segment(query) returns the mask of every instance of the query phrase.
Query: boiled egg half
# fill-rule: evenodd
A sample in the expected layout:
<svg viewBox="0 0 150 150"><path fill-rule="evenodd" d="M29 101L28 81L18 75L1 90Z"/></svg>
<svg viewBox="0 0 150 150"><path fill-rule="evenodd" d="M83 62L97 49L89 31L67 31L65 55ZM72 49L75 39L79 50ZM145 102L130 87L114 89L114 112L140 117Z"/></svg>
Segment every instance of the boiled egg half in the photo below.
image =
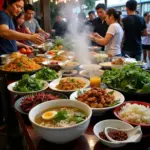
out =
<svg viewBox="0 0 150 150"><path fill-rule="evenodd" d="M54 118L57 114L57 112L55 111L48 111L44 113L43 112L42 118L45 120L50 120Z"/></svg>

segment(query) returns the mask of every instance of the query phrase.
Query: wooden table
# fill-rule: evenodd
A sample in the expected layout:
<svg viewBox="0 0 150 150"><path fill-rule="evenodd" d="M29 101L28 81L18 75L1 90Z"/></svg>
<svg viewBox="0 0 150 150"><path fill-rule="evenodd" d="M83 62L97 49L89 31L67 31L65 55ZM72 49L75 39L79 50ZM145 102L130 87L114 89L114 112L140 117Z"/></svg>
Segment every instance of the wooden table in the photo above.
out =
<svg viewBox="0 0 150 150"><path fill-rule="evenodd" d="M99 139L94 135L93 130L94 125L98 122L102 120L111 119L117 119L113 114L113 112L110 112L106 114L102 117L102 116L93 117L91 118L91 122L88 128L84 134L79 138L69 143L61 145L51 143L44 140L39 137L33 129L30 122L29 121L28 116L25 116L21 114L18 112L16 112L16 114L20 127L22 134L25 139L29 150L112 150L112 148L109 148L100 143ZM134 144L129 144L126 146L122 148L118 148L118 150L150 150L150 128L144 128L146 129L142 129L144 134L142 139L140 143ZM11 98L13 99L12 101L15 99ZM65 139L65 134L64 137Z"/></svg>
<svg viewBox="0 0 150 150"><path fill-rule="evenodd" d="M96 136L94 135L93 130L94 125L98 122L102 120L115 118L112 112L107 113L107 114L102 117L101 116L93 117L92 116L91 122L88 128L84 134L79 138L76 140L66 144L60 145L54 144L46 141L40 138L33 129L29 121L27 116L24 116L17 112L16 113L17 117L20 124L21 130L22 128L22 135L25 137L29 150L110 150L113 148L109 148L101 144ZM149 150L150 148L150 128L145 129L144 128L143 131L144 135L140 143L136 144L129 144L126 146L122 148L118 148L118 150L135 150L133 149L141 150ZM64 137L65 139L65 134ZM137 148L138 146L138 149Z"/></svg>

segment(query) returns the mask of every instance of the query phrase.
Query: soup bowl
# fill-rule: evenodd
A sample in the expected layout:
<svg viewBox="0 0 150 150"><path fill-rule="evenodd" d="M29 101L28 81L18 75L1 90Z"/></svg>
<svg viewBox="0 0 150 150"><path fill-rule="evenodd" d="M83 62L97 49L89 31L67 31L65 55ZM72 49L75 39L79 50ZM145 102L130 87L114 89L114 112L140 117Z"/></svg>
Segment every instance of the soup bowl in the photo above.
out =
<svg viewBox="0 0 150 150"><path fill-rule="evenodd" d="M50 101L42 103L31 109L31 110L29 113L29 120L30 120L35 131L44 139L50 142L59 144L63 144L71 141L76 139L82 135L85 132L89 125L91 116L92 116L92 112L91 108L87 105L83 103L77 101L73 101L67 100L63 99L65 100L58 100ZM71 107L76 108L82 111L87 115L86 119L82 122L78 124L74 125L70 127L46 127L42 126L35 122L35 119L38 114L42 112L51 108L56 108L58 107Z"/></svg>

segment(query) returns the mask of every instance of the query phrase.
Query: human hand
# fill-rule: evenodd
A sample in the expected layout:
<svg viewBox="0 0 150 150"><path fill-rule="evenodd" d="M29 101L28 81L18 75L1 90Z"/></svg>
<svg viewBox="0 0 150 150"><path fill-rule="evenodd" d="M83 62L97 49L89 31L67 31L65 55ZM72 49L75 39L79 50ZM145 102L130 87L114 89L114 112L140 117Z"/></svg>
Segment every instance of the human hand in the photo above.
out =
<svg viewBox="0 0 150 150"><path fill-rule="evenodd" d="M39 36L41 35L37 34L32 34L34 35L30 35L30 41L31 41L36 44L40 45L40 44L44 43L44 39Z"/></svg>
<svg viewBox="0 0 150 150"><path fill-rule="evenodd" d="M87 36L92 40L93 40L94 36L91 34Z"/></svg>
<svg viewBox="0 0 150 150"><path fill-rule="evenodd" d="M45 39L48 39L50 37L50 33L45 32Z"/></svg>
<svg viewBox="0 0 150 150"><path fill-rule="evenodd" d="M34 49L30 46L24 44L23 43L22 48L29 49L33 50Z"/></svg>
<svg viewBox="0 0 150 150"><path fill-rule="evenodd" d="M102 38L102 36L101 36L97 33L96 32L92 34L94 37L98 38Z"/></svg>

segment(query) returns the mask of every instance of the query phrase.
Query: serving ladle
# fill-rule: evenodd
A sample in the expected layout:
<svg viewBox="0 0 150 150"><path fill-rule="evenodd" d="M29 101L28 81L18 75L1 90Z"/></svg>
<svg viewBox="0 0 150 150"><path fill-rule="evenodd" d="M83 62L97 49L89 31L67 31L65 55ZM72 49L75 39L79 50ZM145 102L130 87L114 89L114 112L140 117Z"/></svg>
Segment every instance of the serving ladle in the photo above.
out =
<svg viewBox="0 0 150 150"><path fill-rule="evenodd" d="M105 131L105 134L109 141L113 142L114 143L119 143L117 144L122 143L137 143L141 140L142 136L142 131L140 126L138 126L132 129L120 129L109 127L105 128L104 133ZM114 131L122 131L126 133L128 137L126 140L122 141L118 141L113 139L109 136L109 132L113 130Z"/></svg>

